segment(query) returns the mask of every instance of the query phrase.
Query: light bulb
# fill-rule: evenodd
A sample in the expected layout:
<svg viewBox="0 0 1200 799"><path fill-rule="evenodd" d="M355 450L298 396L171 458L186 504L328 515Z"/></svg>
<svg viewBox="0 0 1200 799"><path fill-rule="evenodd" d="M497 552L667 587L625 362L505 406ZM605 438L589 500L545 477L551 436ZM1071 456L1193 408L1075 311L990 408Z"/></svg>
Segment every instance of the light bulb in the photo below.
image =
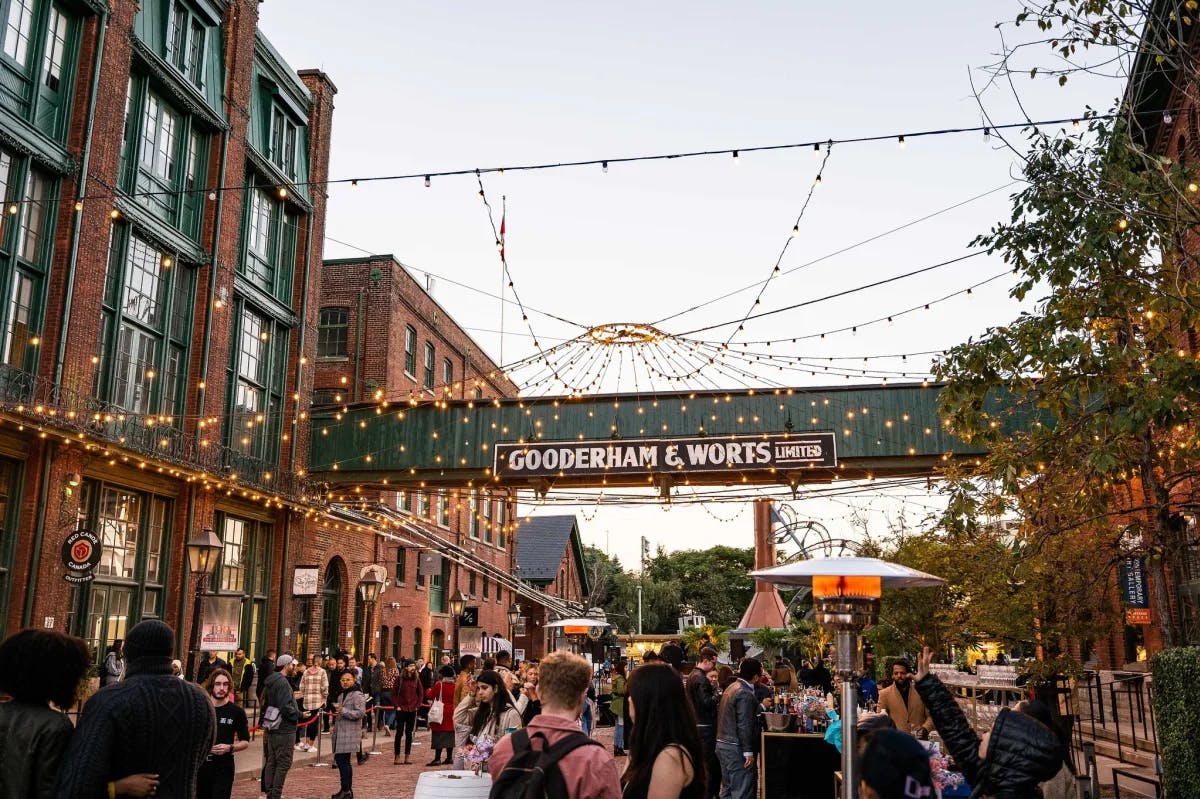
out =
<svg viewBox="0 0 1200 799"><path fill-rule="evenodd" d="M424 180L424 184L426 188L430 187L431 185L431 179L430 175L425 175Z"/></svg>
<svg viewBox="0 0 1200 799"><path fill-rule="evenodd" d="M740 158L739 157L739 151L737 150L733 150L732 153L732 157L735 161Z"/></svg>
<svg viewBox="0 0 1200 799"><path fill-rule="evenodd" d="M603 160L601 164L602 168L602 172L607 173L608 171L608 162Z"/></svg>
<svg viewBox="0 0 1200 799"><path fill-rule="evenodd" d="M906 145L905 137L902 135L898 137L898 146L903 149Z"/></svg>

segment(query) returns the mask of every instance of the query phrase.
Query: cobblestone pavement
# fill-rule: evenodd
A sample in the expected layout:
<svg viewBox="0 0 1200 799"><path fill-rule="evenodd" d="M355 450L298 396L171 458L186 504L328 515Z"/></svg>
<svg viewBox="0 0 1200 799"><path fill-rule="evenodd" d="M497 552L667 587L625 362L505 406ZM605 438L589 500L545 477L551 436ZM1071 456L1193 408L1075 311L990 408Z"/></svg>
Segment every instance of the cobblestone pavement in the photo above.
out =
<svg viewBox="0 0 1200 799"><path fill-rule="evenodd" d="M413 796L419 775L426 770L452 770L451 766L425 768L431 756L429 745L430 734L428 730L419 730L415 738L411 757L413 765L393 765L392 738L380 736L377 740L377 747L383 754L371 757L365 765L354 767L353 789L356 796L362 799L409 799ZM283 792L284 799L328 799L339 790L338 772L334 767L313 767L310 760L294 764L288 775ZM239 779L235 784L232 799L256 799L260 796L258 780ZM613 727L595 729L594 737L602 742L611 750ZM326 753L322 758L322 763L329 766L333 758ZM364 741L368 746L372 740L369 735Z"/></svg>

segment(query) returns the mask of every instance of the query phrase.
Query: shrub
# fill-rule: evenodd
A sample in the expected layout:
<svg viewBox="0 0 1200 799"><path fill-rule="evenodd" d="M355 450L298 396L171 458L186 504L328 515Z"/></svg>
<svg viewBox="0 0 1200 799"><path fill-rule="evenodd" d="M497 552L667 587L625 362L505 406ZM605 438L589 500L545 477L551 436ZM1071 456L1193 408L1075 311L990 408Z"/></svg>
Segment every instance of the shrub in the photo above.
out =
<svg viewBox="0 0 1200 799"><path fill-rule="evenodd" d="M1193 799L1200 790L1200 706L1196 702L1196 688L1200 683L1200 647L1182 647L1165 650L1154 656L1151 663L1154 682L1154 709L1163 761L1164 772L1162 781L1165 799Z"/></svg>

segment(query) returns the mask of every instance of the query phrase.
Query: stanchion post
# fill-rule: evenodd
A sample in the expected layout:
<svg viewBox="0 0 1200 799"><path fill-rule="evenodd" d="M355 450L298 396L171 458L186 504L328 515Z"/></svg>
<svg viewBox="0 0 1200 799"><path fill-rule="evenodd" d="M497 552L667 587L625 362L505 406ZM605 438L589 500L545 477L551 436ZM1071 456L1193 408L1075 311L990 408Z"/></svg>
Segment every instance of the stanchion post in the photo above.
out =
<svg viewBox="0 0 1200 799"><path fill-rule="evenodd" d="M323 768L332 767L332 764L326 764L321 762L322 746L322 738L325 737L321 734L320 725L322 720L321 716L325 712L319 709L313 718L312 723L318 725L316 740L317 740L317 753L315 761L311 765L311 767Z"/></svg>
<svg viewBox="0 0 1200 799"><path fill-rule="evenodd" d="M379 756L383 753L378 750L377 744L378 730L379 724L377 723L372 726L372 738L371 751L368 752L369 755ZM374 708L373 706L370 712L374 713Z"/></svg>

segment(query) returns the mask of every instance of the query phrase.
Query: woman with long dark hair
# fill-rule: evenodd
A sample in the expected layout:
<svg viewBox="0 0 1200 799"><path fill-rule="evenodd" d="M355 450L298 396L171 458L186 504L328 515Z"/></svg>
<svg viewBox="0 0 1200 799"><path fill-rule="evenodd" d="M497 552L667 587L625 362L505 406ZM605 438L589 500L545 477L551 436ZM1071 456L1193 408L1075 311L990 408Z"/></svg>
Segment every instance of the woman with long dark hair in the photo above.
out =
<svg viewBox="0 0 1200 799"><path fill-rule="evenodd" d="M624 799L702 799L705 784L704 759L694 713L676 671L667 664L648 664L634 670L627 683L628 710L634 726L626 742L630 762L621 778Z"/></svg>
<svg viewBox="0 0 1200 799"><path fill-rule="evenodd" d="M473 746L486 736L494 742L522 726L520 715L513 705L511 695L496 671L482 671L476 678L476 691L464 698L455 710L454 717L455 724L470 725L466 743ZM459 753L455 753L455 763L459 761Z"/></svg>
<svg viewBox="0 0 1200 799"><path fill-rule="evenodd" d="M407 663L401 672L393 695L397 711L397 727L394 742L394 764L411 764L411 751L417 715L423 696L417 669L414 663ZM402 738L404 739L403 754L401 747Z"/></svg>

